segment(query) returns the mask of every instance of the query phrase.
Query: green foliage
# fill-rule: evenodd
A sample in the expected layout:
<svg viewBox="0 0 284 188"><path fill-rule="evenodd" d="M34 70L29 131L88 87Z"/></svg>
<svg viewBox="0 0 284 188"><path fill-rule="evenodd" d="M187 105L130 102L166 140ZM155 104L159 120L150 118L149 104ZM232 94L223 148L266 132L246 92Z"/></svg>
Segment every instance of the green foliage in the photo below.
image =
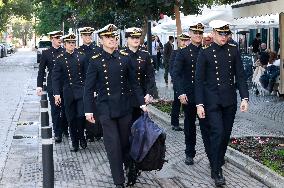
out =
<svg viewBox="0 0 284 188"><path fill-rule="evenodd" d="M24 47L27 43L27 40L31 40L33 35L33 27L31 22L24 19L14 19L13 21L12 19L13 35L14 37L22 40Z"/></svg>
<svg viewBox="0 0 284 188"><path fill-rule="evenodd" d="M33 0L34 5L36 8L36 16L39 21L36 27L36 33L43 34L52 30L61 29L63 20L66 28L71 27L91 26L97 29L109 23L113 23L122 29L133 26L141 27L146 24L147 19L158 20L161 13L174 17L174 5L182 7L181 10L184 14L193 14L200 13L201 9L204 5L211 6L214 4L226 4L238 1L236 0L116 0L114 1L104 0Z"/></svg>
<svg viewBox="0 0 284 188"><path fill-rule="evenodd" d="M32 1L28 0L7 0L3 1L0 1L0 30L3 30L11 17L14 16L22 17L23 18L29 20L32 18L33 6L33 5Z"/></svg>

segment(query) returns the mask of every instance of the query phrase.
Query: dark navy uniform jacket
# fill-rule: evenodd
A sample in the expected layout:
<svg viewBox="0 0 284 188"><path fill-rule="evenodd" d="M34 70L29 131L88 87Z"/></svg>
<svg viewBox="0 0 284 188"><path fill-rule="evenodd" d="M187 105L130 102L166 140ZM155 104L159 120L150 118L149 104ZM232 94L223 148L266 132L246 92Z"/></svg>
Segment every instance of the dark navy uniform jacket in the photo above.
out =
<svg viewBox="0 0 284 188"><path fill-rule="evenodd" d="M196 97L196 104L210 104L219 104L224 107L232 105L237 104L237 96L236 89L238 89L242 100L249 97L248 88L246 83L246 79L242 62L241 57L236 45L232 44L226 44L220 47L217 43L213 43L208 47L201 50L198 57L198 61L196 71L196 85L195 89Z"/></svg>
<svg viewBox="0 0 284 188"><path fill-rule="evenodd" d="M201 46L198 47L190 43L187 47L180 49L177 53L175 61L175 65L173 67L174 84L178 96L183 95L181 94L186 94L186 95L188 99L189 103L195 103L195 91L194 93L195 85L195 75L196 63L197 59Z"/></svg>
<svg viewBox="0 0 284 188"><path fill-rule="evenodd" d="M131 60L131 64L135 72L136 79L138 80L138 84L139 84L143 91L143 95L145 96L147 94L154 96L155 88L155 82L154 67L153 67L149 53L145 50L139 48L135 53L128 48L125 49L120 52L127 52ZM138 107L140 106L137 101L136 99L136 95L134 93L133 100L133 105L134 107Z"/></svg>
<svg viewBox="0 0 284 188"><path fill-rule="evenodd" d="M71 110L68 112L69 107L72 106L73 100L83 100L84 83L86 70L86 63L87 63L85 55L79 52L74 51L72 54L65 52L57 57L55 65L53 69L52 81L53 95L60 95L61 84L63 81L63 94L65 109L67 109L66 114L68 120L76 115L84 116L84 109L78 112Z"/></svg>
<svg viewBox="0 0 284 188"><path fill-rule="evenodd" d="M51 89L52 85L51 83L52 71L57 57L64 52L64 50L61 46L57 49L53 47L50 47L49 49L42 51L42 54L39 66L37 81L37 87L43 87L44 78L44 74L46 67L48 72L47 82L47 86L50 86Z"/></svg>
<svg viewBox="0 0 284 188"><path fill-rule="evenodd" d="M102 48L97 46L93 43L92 42L89 46L84 44L80 46L77 50L80 52L85 54L86 58L88 60L87 67L89 62L89 61L91 57L101 52L102 50Z"/></svg>
<svg viewBox="0 0 284 188"><path fill-rule="evenodd" d="M169 72L173 80L173 67L175 63L175 59L177 54L177 51L180 49L176 50L173 50L170 58L169 67Z"/></svg>
<svg viewBox="0 0 284 188"><path fill-rule="evenodd" d="M85 113L93 113L95 110L98 116L103 114L111 117L112 118L118 118L128 114L132 112L131 99L132 91L136 94L139 106L144 104L144 96L141 88L135 78L135 74L133 69L131 66L131 61L127 54L122 54L116 50L111 54L110 54L103 50L100 54L92 57L89 66L85 82L84 99L84 103ZM95 89L97 91L97 95L95 102L94 94ZM95 103L96 101L96 110L95 107Z"/></svg>

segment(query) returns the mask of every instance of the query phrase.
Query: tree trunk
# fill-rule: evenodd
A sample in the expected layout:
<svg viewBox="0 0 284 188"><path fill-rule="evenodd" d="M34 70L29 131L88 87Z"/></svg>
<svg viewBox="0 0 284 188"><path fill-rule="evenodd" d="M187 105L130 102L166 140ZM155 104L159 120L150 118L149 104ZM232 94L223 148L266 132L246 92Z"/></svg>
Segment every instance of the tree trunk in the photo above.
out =
<svg viewBox="0 0 284 188"><path fill-rule="evenodd" d="M147 30L148 20L146 16L144 16L142 30L142 34L140 40L142 46L144 43L145 37L147 33Z"/></svg>
<svg viewBox="0 0 284 188"><path fill-rule="evenodd" d="M179 43L180 45L180 40L179 36L182 32L181 22L179 8L178 0L176 0L176 2L174 6L174 9L176 21L177 35L178 46L180 46Z"/></svg>

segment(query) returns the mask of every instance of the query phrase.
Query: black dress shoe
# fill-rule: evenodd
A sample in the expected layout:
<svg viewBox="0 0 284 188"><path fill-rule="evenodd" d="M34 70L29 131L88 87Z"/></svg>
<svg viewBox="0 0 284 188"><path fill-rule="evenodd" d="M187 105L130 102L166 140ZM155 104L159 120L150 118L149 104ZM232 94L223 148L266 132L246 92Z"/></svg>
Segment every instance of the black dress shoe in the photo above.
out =
<svg viewBox="0 0 284 188"><path fill-rule="evenodd" d="M60 137L55 137L54 140L55 138L55 143L61 143L62 142L62 138Z"/></svg>
<svg viewBox="0 0 284 188"><path fill-rule="evenodd" d="M182 130L184 129L179 126L174 126L173 125L172 130L177 131L184 131Z"/></svg>
<svg viewBox="0 0 284 188"><path fill-rule="evenodd" d="M91 137L87 139L89 143L90 142L94 142L94 137Z"/></svg>
<svg viewBox="0 0 284 188"><path fill-rule="evenodd" d="M68 138L69 136L69 135L68 131L65 131L61 134L65 137Z"/></svg>
<svg viewBox="0 0 284 188"><path fill-rule="evenodd" d="M222 185L226 185L225 178L223 177L222 170L221 170L217 172L215 172L211 171L211 178L215 179L214 180L214 182L217 187L221 187Z"/></svg>
<svg viewBox="0 0 284 188"><path fill-rule="evenodd" d="M94 138L98 141L101 140L102 137L100 136L98 136Z"/></svg>
<svg viewBox="0 0 284 188"><path fill-rule="evenodd" d="M187 165L193 165L194 163L194 161L192 157L186 156L185 163Z"/></svg>
<svg viewBox="0 0 284 188"><path fill-rule="evenodd" d="M140 175L139 170L136 166L136 163L134 161L130 161L128 165L130 166L126 167L127 182L126 184L127 188L129 186L133 186L136 182L139 175Z"/></svg>
<svg viewBox="0 0 284 188"><path fill-rule="evenodd" d="M116 185L116 188L122 188L126 187L122 184L118 184L120 185Z"/></svg>
<svg viewBox="0 0 284 188"><path fill-rule="evenodd" d="M87 146L87 141L85 139L81 139L80 142L81 149L82 147L84 150Z"/></svg>
<svg viewBox="0 0 284 188"><path fill-rule="evenodd" d="M74 148L74 145L70 151L73 152L78 152L79 150L79 146L75 146Z"/></svg>
<svg viewBox="0 0 284 188"><path fill-rule="evenodd" d="M72 149L69 151L74 152L78 152L79 150L79 142L72 142Z"/></svg>

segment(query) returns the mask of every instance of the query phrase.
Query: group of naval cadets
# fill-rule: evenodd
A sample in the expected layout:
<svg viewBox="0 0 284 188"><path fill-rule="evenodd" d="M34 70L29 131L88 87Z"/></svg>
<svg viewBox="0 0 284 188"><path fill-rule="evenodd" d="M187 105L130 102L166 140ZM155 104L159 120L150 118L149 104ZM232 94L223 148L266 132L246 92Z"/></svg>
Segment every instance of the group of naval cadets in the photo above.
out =
<svg viewBox="0 0 284 188"><path fill-rule="evenodd" d="M72 151L77 152L81 146L84 150L87 146L87 139L94 140L91 132L85 129L86 125L95 126L101 125L103 130L103 140L109 162L114 184L118 187L124 187L125 179L125 170L128 177L131 172L129 150L130 146L129 139L131 126L135 120L139 118L143 112L147 112L147 104L152 102L156 87L154 69L150 55L140 44L142 29L133 27L126 29L125 36L128 46L118 51L117 46L118 41L117 26L110 24L96 32L100 40L101 46L96 46L91 37L94 29L90 27L79 28L83 44L76 50L76 36L73 32L63 36L61 31L50 32L49 35L52 42L52 47L43 51L38 73L37 86L37 94L41 96L45 70L47 67L47 90L50 102L55 142L61 143L63 134L68 135L68 124L72 143ZM206 154L210 163L211 175L217 187L227 184L222 172L222 167L225 163L224 158L231 133L237 108L237 89L241 95L240 111L245 112L248 108L248 89L246 84L245 75L239 52L236 45L228 43L228 37L231 33L228 22L220 20L214 20L209 24L213 29L213 43L208 46L202 46L204 26L200 23L190 26L189 33L180 34L180 47L172 53L170 61L170 74L173 80L174 98L171 116L172 129L176 131L184 131L185 137L185 164L194 165L196 138L196 118L198 118ZM184 130L179 125L179 113L181 104L184 112ZM63 40L64 50L60 45Z"/></svg>

